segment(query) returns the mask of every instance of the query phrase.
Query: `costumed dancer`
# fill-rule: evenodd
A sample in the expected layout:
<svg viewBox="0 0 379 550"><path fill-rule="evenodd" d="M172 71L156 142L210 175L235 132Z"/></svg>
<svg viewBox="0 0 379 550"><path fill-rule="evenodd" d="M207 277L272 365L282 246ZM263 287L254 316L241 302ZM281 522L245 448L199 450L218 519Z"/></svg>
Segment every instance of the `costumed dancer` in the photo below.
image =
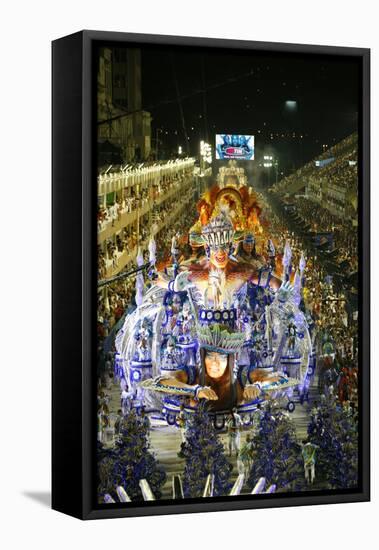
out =
<svg viewBox="0 0 379 550"><path fill-rule="evenodd" d="M315 477L316 454L319 447L307 440L303 440L302 454L304 465L304 469L305 479L307 484L313 484Z"/></svg>

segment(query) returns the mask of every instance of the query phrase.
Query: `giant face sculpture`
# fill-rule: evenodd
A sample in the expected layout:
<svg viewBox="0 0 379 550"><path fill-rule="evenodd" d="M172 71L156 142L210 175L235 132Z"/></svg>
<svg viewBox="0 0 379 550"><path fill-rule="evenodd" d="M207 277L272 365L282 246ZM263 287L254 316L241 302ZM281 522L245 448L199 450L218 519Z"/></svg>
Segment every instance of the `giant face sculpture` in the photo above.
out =
<svg viewBox="0 0 379 550"><path fill-rule="evenodd" d="M224 269L226 266L229 260L229 246L221 246L219 247L210 249L210 262L218 269Z"/></svg>
<svg viewBox="0 0 379 550"><path fill-rule="evenodd" d="M228 363L228 355L217 352L206 351L205 357L204 359L205 367L207 374L210 378L217 379L222 377L227 367Z"/></svg>
<svg viewBox="0 0 379 550"><path fill-rule="evenodd" d="M204 242L206 246L206 251L211 263L218 269L224 269L228 263L234 232L233 225L230 218L224 213L222 212L210 221L208 225L203 228L202 234Z"/></svg>

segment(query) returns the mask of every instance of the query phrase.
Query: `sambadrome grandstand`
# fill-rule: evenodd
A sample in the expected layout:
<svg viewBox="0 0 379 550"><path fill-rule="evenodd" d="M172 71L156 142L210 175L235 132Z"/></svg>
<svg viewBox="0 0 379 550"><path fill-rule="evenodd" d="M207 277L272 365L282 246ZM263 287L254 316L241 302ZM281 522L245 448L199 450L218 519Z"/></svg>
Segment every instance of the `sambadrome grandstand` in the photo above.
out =
<svg viewBox="0 0 379 550"><path fill-rule="evenodd" d="M295 200L300 214L303 212L308 220L317 220L317 216L308 217L309 209L316 208L318 205L331 214L330 221L322 230L329 230L336 220L341 220L353 225L357 225L357 194L358 172L358 133L354 133L289 176L281 180L278 184L271 188L272 192L289 204Z"/></svg>

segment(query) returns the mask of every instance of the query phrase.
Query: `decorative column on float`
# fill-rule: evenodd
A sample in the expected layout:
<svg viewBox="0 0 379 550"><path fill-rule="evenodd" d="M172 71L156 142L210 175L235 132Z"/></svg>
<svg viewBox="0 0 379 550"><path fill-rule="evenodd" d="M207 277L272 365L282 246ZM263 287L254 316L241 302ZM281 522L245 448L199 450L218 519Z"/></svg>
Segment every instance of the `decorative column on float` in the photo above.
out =
<svg viewBox="0 0 379 550"><path fill-rule="evenodd" d="M143 299L144 279L142 271L139 271L136 277L136 288L135 299L137 307L139 307L142 303ZM144 261L142 252L140 247L139 246L136 260L137 266L140 267L143 265Z"/></svg>
<svg viewBox="0 0 379 550"><path fill-rule="evenodd" d="M289 282L292 269L291 261L292 257L292 252L289 240L286 240L283 256L282 262L283 268L283 277L285 282Z"/></svg>
<svg viewBox="0 0 379 550"><path fill-rule="evenodd" d="M266 367L271 368L273 363L273 357L272 334L272 322L270 306L266 304L265 308L265 312L266 328L265 336L267 345L267 354Z"/></svg>
<svg viewBox="0 0 379 550"><path fill-rule="evenodd" d="M295 274L294 281L294 301L298 307L301 301L301 277L298 270L297 269Z"/></svg>
<svg viewBox="0 0 379 550"><path fill-rule="evenodd" d="M154 238L153 234L150 238L148 247L149 251L149 259L150 265L151 267L155 266L156 260L156 243L154 239Z"/></svg>

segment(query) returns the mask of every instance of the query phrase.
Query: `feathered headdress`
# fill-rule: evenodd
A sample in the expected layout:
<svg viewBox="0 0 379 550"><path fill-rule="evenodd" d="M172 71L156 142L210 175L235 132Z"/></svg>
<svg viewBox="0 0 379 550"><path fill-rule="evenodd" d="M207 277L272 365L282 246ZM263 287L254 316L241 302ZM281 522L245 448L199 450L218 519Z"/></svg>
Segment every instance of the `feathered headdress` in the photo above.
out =
<svg viewBox="0 0 379 550"><path fill-rule="evenodd" d="M221 223L220 215L229 218L229 225L231 224L233 231L233 235L231 239L236 243L243 238L245 231L256 231L260 224L259 219L261 209L257 202L255 194L251 192L251 188L244 186L239 189L229 186L221 189L217 186L214 186L204 194L197 205L197 209L199 213L199 218L190 231L190 244L195 247L203 246L205 244L209 244L207 235L214 231L206 229ZM226 239L226 233L222 238Z"/></svg>
<svg viewBox="0 0 379 550"><path fill-rule="evenodd" d="M241 350L245 341L245 334L241 332L233 331L227 327L219 324L203 325L197 324L197 336L199 341L200 347L212 351L227 354L235 353Z"/></svg>
<svg viewBox="0 0 379 550"><path fill-rule="evenodd" d="M204 243L206 244L211 248L215 248L227 245L233 242L234 230L231 220L227 215L226 211L222 211L220 214L213 218L211 220L207 225L203 227L201 233Z"/></svg>

